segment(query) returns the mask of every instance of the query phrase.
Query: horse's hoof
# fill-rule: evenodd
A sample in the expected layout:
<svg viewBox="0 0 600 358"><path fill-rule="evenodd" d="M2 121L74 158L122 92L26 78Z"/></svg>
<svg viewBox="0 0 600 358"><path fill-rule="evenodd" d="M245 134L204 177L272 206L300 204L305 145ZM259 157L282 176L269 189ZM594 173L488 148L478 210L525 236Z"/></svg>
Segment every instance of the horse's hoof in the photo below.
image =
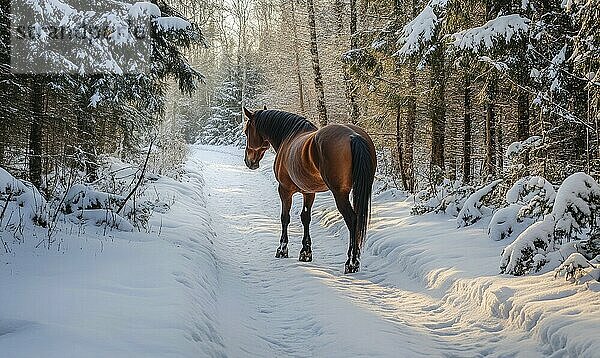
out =
<svg viewBox="0 0 600 358"><path fill-rule="evenodd" d="M278 248L276 254L275 258L288 258L288 249L286 248L282 250L281 248Z"/></svg>
<svg viewBox="0 0 600 358"><path fill-rule="evenodd" d="M346 262L345 267L345 274L354 273L358 272L359 271L359 267L360 265L358 261L351 263L350 262Z"/></svg>
<svg viewBox="0 0 600 358"><path fill-rule="evenodd" d="M299 257L299 261L304 262L311 262L312 260L312 251L301 251Z"/></svg>

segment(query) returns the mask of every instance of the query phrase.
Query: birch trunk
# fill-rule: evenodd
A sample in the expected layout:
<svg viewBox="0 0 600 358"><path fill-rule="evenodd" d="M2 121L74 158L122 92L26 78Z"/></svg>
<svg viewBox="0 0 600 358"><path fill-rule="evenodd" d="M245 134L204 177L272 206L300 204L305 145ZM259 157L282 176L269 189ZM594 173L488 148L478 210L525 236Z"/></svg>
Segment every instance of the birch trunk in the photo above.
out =
<svg viewBox="0 0 600 358"><path fill-rule="evenodd" d="M310 48L314 73L314 80L317 99L317 109L320 125L323 126L327 125L328 121L324 95L324 89L320 66L317 41L314 4L313 0L307 0L307 7L309 27L311 41Z"/></svg>

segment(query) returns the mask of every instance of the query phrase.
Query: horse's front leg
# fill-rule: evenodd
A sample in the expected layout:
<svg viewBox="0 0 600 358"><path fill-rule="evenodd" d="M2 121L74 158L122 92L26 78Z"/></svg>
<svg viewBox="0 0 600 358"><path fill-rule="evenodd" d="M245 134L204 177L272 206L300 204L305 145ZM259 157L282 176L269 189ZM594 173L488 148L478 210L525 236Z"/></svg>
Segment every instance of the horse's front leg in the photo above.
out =
<svg viewBox="0 0 600 358"><path fill-rule="evenodd" d="M292 198L293 192L285 188L280 184L278 190L282 205L281 218L282 232L279 246L276 253L276 258L288 258L288 234L287 229L290 222L290 211L292 202Z"/></svg>
<svg viewBox="0 0 600 358"><path fill-rule="evenodd" d="M303 194L303 209L301 215L301 219L304 229L304 233L302 243L303 246L299 256L299 261L309 262L312 261L311 239L310 237L309 228L311 220L311 209L314 202L315 196L314 192L307 194Z"/></svg>

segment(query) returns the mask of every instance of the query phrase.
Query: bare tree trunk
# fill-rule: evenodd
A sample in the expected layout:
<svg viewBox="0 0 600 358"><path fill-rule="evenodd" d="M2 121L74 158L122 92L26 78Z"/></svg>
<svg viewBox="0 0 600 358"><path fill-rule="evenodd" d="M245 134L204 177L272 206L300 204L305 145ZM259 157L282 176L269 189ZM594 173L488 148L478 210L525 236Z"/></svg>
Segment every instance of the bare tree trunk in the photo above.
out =
<svg viewBox="0 0 600 358"><path fill-rule="evenodd" d="M407 100L407 113L405 127L404 144L405 160L404 169L406 172L407 184L407 190L413 193L415 188L414 167L414 141L416 117L417 113L416 92L416 72L414 64L411 62L409 65L409 86L408 90L409 94Z"/></svg>
<svg viewBox="0 0 600 358"><path fill-rule="evenodd" d="M494 177L496 173L496 113L495 104L497 92L497 79L495 75L491 75L488 81L486 88L486 94L485 105L486 109L485 128L485 175Z"/></svg>
<svg viewBox="0 0 600 358"><path fill-rule="evenodd" d="M417 111L416 76L416 64L411 60L408 64L408 86L407 90L408 94L406 101L406 107L407 113L404 128L403 148L404 154L404 162L402 166L403 174L407 181L406 189L410 192L414 192L415 188L414 167L414 145L415 127ZM394 14L396 18L396 22L400 25L404 22L404 14L405 10L403 2L399 0L394 0ZM412 0L412 4L411 8L413 19L417 14L417 0ZM397 65L396 70L397 74L401 72L401 68Z"/></svg>
<svg viewBox="0 0 600 358"><path fill-rule="evenodd" d="M518 97L517 102L518 119L517 128L517 132L518 140L522 141L526 139L530 136L530 123L529 100L529 95L524 89L519 89ZM525 175L529 174L529 166L530 160L529 153L526 151L524 160L525 170Z"/></svg>
<svg viewBox="0 0 600 358"><path fill-rule="evenodd" d="M445 139L445 85L444 51L443 46L438 45L433 55L431 63L430 86L430 101L429 112L432 128L431 155L431 165L436 166L443 170L445 169L444 145Z"/></svg>
<svg viewBox="0 0 600 358"><path fill-rule="evenodd" d="M502 154L502 152L504 136L502 124L503 123L499 122L496 129L497 137L497 153L500 152L501 154L496 156L498 157L497 158L496 167L498 171L503 172L504 161L504 157ZM502 118L501 116L500 119Z"/></svg>
<svg viewBox="0 0 600 358"><path fill-rule="evenodd" d="M517 127L518 135L518 140L521 141L527 139L530 135L530 126L529 122L530 118L529 109L529 97L528 93L524 90L520 89L518 95L518 129Z"/></svg>
<svg viewBox="0 0 600 358"><path fill-rule="evenodd" d="M28 146L29 148L29 179L32 184L39 189L42 183L42 152L43 148L42 143L42 134L44 111L44 82L36 76L33 79L31 87L31 94L32 116L30 125L29 140Z"/></svg>
<svg viewBox="0 0 600 358"><path fill-rule="evenodd" d="M81 159L85 162L79 163L82 167L78 168L87 174L87 180L92 181L96 180L97 162L97 153L95 144L96 136L95 124L92 119L88 109L84 107L80 109L77 115L77 138L81 152L82 151L83 156Z"/></svg>
<svg viewBox="0 0 600 358"><path fill-rule="evenodd" d="M345 69L346 85L346 96L349 104L350 114L350 122L357 125L360 114L358 104L356 100L356 85L348 72L347 65ZM358 48L357 28L357 17L356 0L350 0L350 49L353 50Z"/></svg>
<svg viewBox="0 0 600 358"><path fill-rule="evenodd" d="M321 126L327 125L328 121L327 112L325 103L323 82L321 73L318 50L317 43L315 16L315 12L313 0L307 0L307 5L309 28L311 40L311 47L310 47L312 58L312 64L313 64L315 88L317 96L317 109L319 117L319 122Z"/></svg>
<svg viewBox="0 0 600 358"><path fill-rule="evenodd" d="M295 5L296 0L291 0L291 13L292 27L294 39L293 40L294 44L295 60L295 67L297 80L299 99L299 104L300 110L302 114L306 114L304 99L304 95L303 82L301 74L300 65L300 60L299 53L300 49L297 28Z"/></svg>
<svg viewBox="0 0 600 358"><path fill-rule="evenodd" d="M496 175L496 107L495 109L498 86L498 78L493 68L492 71L487 80L485 98L485 107L486 111L485 126L485 162L484 160L485 175L493 177ZM486 20L492 20L496 15L497 11L496 6L496 2L490 0L486 0Z"/></svg>
<svg viewBox="0 0 600 358"><path fill-rule="evenodd" d="M398 155L398 163L400 171L403 188L406 190L409 190L409 184L407 178L407 172L405 168L404 169L405 164L403 156L403 150L402 145L403 143L401 127L401 106L399 103L397 107L396 120L396 147Z"/></svg>
<svg viewBox="0 0 600 358"><path fill-rule="evenodd" d="M463 82L464 88L463 96L464 104L464 113L463 152L463 165L462 169L463 173L463 183L466 184L470 183L471 179L471 160L472 136L471 131L472 123L471 92L471 75L468 69L465 70Z"/></svg>
<svg viewBox="0 0 600 358"><path fill-rule="evenodd" d="M0 166L4 165L5 163L5 149L6 145L5 141L6 135L6 129L7 123L6 123L4 118L4 114L0 115Z"/></svg>

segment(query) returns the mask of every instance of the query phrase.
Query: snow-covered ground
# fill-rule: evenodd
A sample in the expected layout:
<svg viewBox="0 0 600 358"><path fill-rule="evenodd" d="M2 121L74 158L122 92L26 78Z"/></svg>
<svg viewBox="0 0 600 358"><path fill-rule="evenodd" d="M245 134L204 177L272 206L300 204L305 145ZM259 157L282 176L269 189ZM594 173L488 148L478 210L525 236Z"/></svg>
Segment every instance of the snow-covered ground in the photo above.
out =
<svg viewBox="0 0 600 358"><path fill-rule="evenodd" d="M105 236L87 227L87 233L60 233L66 238L59 252L33 248L39 240L32 237L13 247L13 254L0 254L0 355L10 357L54 356L203 357L308 357L522 356L526 357L549 356L595 357L600 351L600 284L576 285L549 274L521 277L498 275L500 252L507 243L486 238L486 219L466 229L456 229L455 219L440 215L410 216L410 205L401 194L388 191L375 196L371 226L362 257L361 272L351 275L343 275L348 234L329 194L317 194L311 230L313 241L313 263L301 263L294 258L301 249L300 197L295 197L290 228L290 259L274 259L280 233L279 200L271 169L272 155L267 155L258 171L251 171L243 165L243 151L231 147L193 146L183 183L162 177L155 185L161 195L176 197L169 213L153 215L151 233L111 233Z"/></svg>
<svg viewBox="0 0 600 358"><path fill-rule="evenodd" d="M153 185L161 198L174 198L175 202L168 213L161 215L155 213L150 222L150 233L109 231L105 234L103 229L93 226L63 226L56 237L60 247L56 244L49 250L35 245L46 237L46 230L24 231L24 243L11 245L12 254L0 253L0 357L184 357L217 356L222 354L222 341L215 324L216 303L215 296L218 289L218 273L213 245L214 235L211 229L203 191L202 164L192 157L186 165L187 173L181 183L163 176ZM10 240L11 236L4 230L5 239Z"/></svg>

